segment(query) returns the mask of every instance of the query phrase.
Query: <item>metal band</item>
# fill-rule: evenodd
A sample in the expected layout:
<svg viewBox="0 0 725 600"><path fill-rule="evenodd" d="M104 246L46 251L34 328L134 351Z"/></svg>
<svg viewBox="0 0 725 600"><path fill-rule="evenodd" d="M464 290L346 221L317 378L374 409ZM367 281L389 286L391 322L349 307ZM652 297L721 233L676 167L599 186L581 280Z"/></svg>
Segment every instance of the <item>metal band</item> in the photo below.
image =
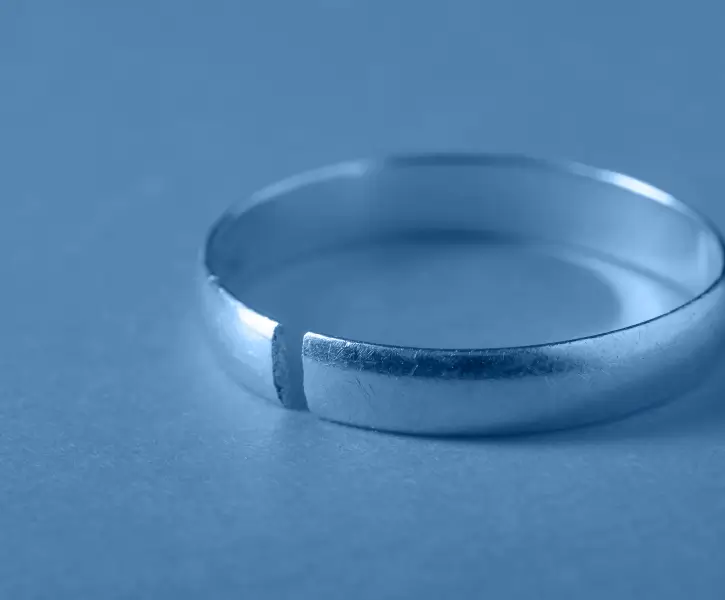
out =
<svg viewBox="0 0 725 600"><path fill-rule="evenodd" d="M202 283L207 320L228 370L248 389L287 408L307 409L325 419L373 429L422 434L475 434L508 433L560 428L618 417L668 399L695 384L710 367L725 336L725 254L720 236L707 221L672 196L627 176L574 164L554 163L525 157L492 155L426 155L344 163L288 179L259 192L221 217L210 233L205 246ZM233 289L229 282L241 276L250 280L286 261L341 245L433 231L459 235L484 234L554 243L606 256L679 286L690 300L668 313L636 325L589 337L527 347L468 349L430 349L389 346L339 338L319 332L297 333L244 305L244 290Z"/></svg>

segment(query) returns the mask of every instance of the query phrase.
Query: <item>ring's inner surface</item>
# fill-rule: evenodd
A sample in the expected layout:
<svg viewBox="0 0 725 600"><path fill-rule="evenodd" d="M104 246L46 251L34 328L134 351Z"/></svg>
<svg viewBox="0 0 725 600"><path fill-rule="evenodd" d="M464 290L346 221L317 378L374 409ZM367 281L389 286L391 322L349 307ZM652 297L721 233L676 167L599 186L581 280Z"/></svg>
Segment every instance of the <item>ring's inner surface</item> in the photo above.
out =
<svg viewBox="0 0 725 600"><path fill-rule="evenodd" d="M501 347L553 342L600 333L645 321L673 309L705 291L721 275L723 259L717 237L696 215L663 193L626 177L598 172L576 173L531 162L407 159L378 164L352 163L276 185L229 214L216 230L207 247L207 268L224 288L249 307L286 325L286 361L300 393L302 376L299 358L302 335L307 331L377 343L425 347Z"/></svg>
<svg viewBox="0 0 725 600"><path fill-rule="evenodd" d="M433 162L413 159L380 164L356 163L339 166L329 172L289 182L260 195L258 203L248 208L244 204L218 228L207 249L207 267L223 282L232 274L253 278L285 262L334 247L402 235L413 236L422 232L459 235L480 235L577 247L639 269L681 288L691 296L699 295L719 276L724 264L717 237L683 206L657 190L623 176L606 174L608 181L535 164Z"/></svg>

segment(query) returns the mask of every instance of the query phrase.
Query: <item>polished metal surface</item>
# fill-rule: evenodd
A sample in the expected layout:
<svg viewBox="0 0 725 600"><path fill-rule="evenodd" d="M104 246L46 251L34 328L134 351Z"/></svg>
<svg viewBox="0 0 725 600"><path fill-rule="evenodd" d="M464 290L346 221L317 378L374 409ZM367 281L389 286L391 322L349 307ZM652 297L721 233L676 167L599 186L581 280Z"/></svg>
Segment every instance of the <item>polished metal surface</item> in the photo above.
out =
<svg viewBox="0 0 725 600"><path fill-rule="evenodd" d="M518 156L486 155L422 155L346 163L303 174L269 187L227 212L213 228L206 243L202 277L205 312L219 353L229 372L246 388L287 408L307 409L325 419L366 428L420 434L499 434L555 429L619 417L671 398L697 383L705 375L725 336L724 257L722 240L708 222L677 200L659 190L627 176L570 163L557 163ZM328 332L296 331L245 306L244 286L232 285L231 281L252 281L279 265L352 244L369 243L407 236L481 236L527 244L554 245L624 264L678 289L685 301L671 310L641 323L587 337L529 346L472 349L403 347L335 337Z"/></svg>

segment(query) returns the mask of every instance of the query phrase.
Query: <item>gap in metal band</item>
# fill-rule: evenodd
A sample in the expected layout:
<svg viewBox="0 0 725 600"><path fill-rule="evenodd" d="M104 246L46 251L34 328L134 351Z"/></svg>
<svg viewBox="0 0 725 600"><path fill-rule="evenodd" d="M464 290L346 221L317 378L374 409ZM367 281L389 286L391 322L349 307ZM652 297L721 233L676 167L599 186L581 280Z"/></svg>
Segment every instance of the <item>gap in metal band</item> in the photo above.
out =
<svg viewBox="0 0 725 600"><path fill-rule="evenodd" d="M304 391L304 379L302 361L302 342L304 333L289 329L280 324L275 327L272 342L273 379L278 399L284 407L297 410L307 410L307 403Z"/></svg>

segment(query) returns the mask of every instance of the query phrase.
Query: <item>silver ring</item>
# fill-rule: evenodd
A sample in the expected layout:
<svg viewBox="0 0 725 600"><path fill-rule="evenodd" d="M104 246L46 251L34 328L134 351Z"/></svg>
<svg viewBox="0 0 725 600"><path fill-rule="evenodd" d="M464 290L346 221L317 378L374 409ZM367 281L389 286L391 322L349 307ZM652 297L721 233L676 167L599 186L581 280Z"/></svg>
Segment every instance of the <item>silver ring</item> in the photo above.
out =
<svg viewBox="0 0 725 600"><path fill-rule="evenodd" d="M645 183L617 173L574 164L503 155L420 155L348 162L299 175L266 188L224 214L209 233L204 250L202 283L205 313L216 344L230 373L249 390L286 408L306 409L327 420L378 430L435 435L518 433L562 428L617 418L669 399L689 389L708 373L725 337L724 252L722 238L709 222L677 199ZM320 332L297 333L244 305L243 291L234 293L229 283L232 278L253 278L299 255L333 248L341 244L421 231L480 232L559 244L605 256L672 283L687 296L678 307L641 323L591 336L538 345L500 348L448 349L400 347L339 338Z"/></svg>

